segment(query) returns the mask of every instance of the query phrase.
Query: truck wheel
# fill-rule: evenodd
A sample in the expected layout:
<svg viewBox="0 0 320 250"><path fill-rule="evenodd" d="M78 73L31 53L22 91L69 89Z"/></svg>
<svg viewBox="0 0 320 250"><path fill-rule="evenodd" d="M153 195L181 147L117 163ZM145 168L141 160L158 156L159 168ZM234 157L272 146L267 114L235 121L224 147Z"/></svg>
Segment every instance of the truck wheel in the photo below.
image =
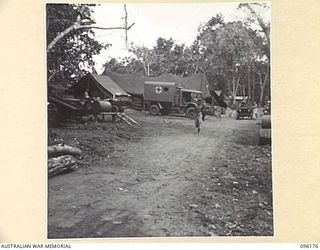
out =
<svg viewBox="0 0 320 250"><path fill-rule="evenodd" d="M195 115L195 108L193 107L189 107L186 111L186 117L187 117L191 119L193 119Z"/></svg>
<svg viewBox="0 0 320 250"><path fill-rule="evenodd" d="M158 115L160 112L160 110L158 106L154 104L152 105L151 105L149 109L149 113L152 115Z"/></svg>

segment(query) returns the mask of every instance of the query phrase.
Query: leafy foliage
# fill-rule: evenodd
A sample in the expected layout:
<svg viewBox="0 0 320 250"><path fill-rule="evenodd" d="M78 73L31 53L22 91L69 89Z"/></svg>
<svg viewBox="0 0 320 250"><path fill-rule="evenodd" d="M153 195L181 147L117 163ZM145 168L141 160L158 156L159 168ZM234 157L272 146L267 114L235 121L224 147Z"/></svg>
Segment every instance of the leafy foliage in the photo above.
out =
<svg viewBox="0 0 320 250"><path fill-rule="evenodd" d="M266 21L263 17L264 14L269 13L270 7L265 3L241 3L243 4L239 4L238 9L242 9L240 10L246 11L247 16L245 22L246 26L256 26L257 35L261 37L263 39L264 43L264 47L263 47L265 54L268 58L268 59L270 63L270 20L266 19Z"/></svg>
<svg viewBox="0 0 320 250"><path fill-rule="evenodd" d="M87 72L88 68L92 68L94 66L94 62L92 56L98 54L102 48L109 46L101 44L94 39L94 31L90 29L80 29L72 32L62 38L47 54L47 60L48 80L51 81L63 80L67 84L73 84L82 76ZM93 24L92 13L93 12L92 7L95 5L63 4L46 4L47 18L47 45L61 32L77 22L84 24ZM55 77L60 75L60 78Z"/></svg>

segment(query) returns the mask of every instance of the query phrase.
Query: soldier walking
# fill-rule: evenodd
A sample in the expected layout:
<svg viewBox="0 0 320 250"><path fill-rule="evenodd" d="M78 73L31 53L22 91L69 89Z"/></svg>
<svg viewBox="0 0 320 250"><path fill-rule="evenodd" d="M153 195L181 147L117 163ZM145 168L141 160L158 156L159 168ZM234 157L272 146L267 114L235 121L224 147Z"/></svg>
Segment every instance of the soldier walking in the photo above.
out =
<svg viewBox="0 0 320 250"><path fill-rule="evenodd" d="M195 126L197 129L198 134L200 131L201 120L202 108L202 101L203 100L199 99L197 101L197 106L195 108L195 118L194 118Z"/></svg>

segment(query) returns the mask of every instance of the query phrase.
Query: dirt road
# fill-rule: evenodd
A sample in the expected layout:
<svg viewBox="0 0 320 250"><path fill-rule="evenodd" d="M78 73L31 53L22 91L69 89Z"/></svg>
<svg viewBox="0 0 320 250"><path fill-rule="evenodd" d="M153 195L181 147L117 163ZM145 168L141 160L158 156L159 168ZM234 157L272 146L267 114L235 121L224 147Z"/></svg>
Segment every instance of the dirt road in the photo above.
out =
<svg viewBox="0 0 320 250"><path fill-rule="evenodd" d="M169 116L165 117L153 117L139 112L131 111L133 117L141 123L141 127L129 127L123 124L101 123L93 123L85 125L72 124L50 130L50 143L61 138L68 144L80 147L84 151L83 164L77 171L50 178L48 182L48 238L82 238L172 236L256 235L273 235L271 163L271 146L258 146L258 121L225 119L220 120L210 117L202 125L201 133L197 133L191 120L185 118Z"/></svg>

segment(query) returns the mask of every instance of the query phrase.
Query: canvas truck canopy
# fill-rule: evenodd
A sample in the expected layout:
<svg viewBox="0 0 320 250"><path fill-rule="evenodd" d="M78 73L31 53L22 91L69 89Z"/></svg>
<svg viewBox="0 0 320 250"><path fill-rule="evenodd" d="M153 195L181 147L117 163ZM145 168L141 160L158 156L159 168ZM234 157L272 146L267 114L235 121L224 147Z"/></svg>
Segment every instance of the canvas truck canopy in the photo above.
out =
<svg viewBox="0 0 320 250"><path fill-rule="evenodd" d="M153 81L147 81L146 80L145 85L154 85L154 86L158 85L171 87L176 85L175 82L169 82Z"/></svg>

